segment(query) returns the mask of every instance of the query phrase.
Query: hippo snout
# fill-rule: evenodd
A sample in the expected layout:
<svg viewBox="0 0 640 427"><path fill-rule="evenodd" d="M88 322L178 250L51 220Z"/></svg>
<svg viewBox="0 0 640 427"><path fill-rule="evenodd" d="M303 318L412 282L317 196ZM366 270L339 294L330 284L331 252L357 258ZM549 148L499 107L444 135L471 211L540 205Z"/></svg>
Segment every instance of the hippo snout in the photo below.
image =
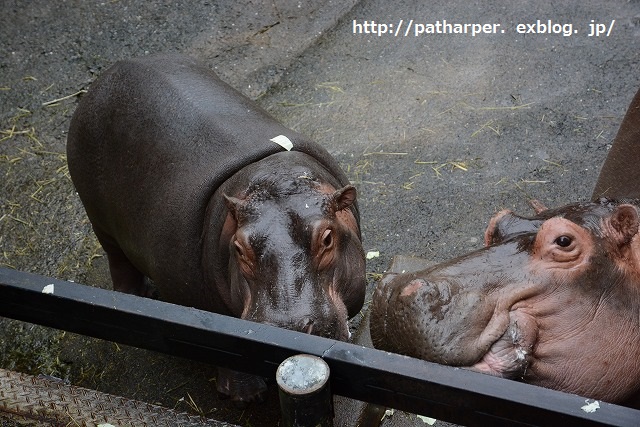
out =
<svg viewBox="0 0 640 427"><path fill-rule="evenodd" d="M446 282L428 281L422 278L417 278L410 281L407 285L402 288L398 297L398 303L411 304L412 309L423 311L425 308L429 310L431 315L434 320L439 321L443 319L447 306L451 300L451 288L450 284Z"/></svg>
<svg viewBox="0 0 640 427"><path fill-rule="evenodd" d="M414 315L419 312L422 313L427 309L435 320L442 320L447 306L450 302L452 293L450 283L441 281L429 280L420 277L416 277L405 283L402 278L387 285L388 291L386 294L386 300L378 301L386 305L388 310L395 312L398 310L409 311L408 315Z"/></svg>
<svg viewBox="0 0 640 427"><path fill-rule="evenodd" d="M413 295L421 289L423 289L423 287L428 286L428 283L422 279L413 279L405 288L401 290L400 296L403 297L408 297Z"/></svg>
<svg viewBox="0 0 640 427"><path fill-rule="evenodd" d="M342 317L337 314L334 310L329 310L322 313L299 314L291 313L287 315L279 312L262 313L261 317L245 318L248 320L266 324L307 334L320 336L345 341L349 339L350 335L346 316Z"/></svg>
<svg viewBox="0 0 640 427"><path fill-rule="evenodd" d="M440 345L431 332L432 326L444 320L452 296L451 285L446 282L429 280L419 277L409 278L404 275L400 275L390 281L377 287L373 297L370 323L371 335L375 347L417 357L426 353L433 353ZM416 337L428 337L417 341Z"/></svg>

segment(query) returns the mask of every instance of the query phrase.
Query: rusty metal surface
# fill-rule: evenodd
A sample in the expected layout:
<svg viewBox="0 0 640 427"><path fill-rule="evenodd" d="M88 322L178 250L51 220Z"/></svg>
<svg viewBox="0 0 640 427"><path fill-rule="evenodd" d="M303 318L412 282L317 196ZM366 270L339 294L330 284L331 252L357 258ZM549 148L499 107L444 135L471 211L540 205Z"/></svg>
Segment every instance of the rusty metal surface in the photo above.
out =
<svg viewBox="0 0 640 427"><path fill-rule="evenodd" d="M174 411L163 407L111 395L88 389L68 385L61 381L40 377L36 377L7 370L0 369L0 411L4 417L13 420L16 425L43 426L71 426L94 427L111 425L121 427L125 426L174 427L233 427L229 424Z"/></svg>

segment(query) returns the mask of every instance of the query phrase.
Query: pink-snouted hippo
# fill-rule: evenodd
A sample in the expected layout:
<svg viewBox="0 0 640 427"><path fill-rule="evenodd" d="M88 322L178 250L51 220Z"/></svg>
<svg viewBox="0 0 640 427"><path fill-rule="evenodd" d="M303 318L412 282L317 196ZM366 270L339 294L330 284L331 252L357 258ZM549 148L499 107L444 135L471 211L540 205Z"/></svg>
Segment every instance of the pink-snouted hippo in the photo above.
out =
<svg viewBox="0 0 640 427"><path fill-rule="evenodd" d="M425 269L426 260L398 258L374 292L371 311L371 337L376 347L447 365L457 366L610 402L640 408L640 234L639 230L640 184L640 95L638 91L628 110L594 189L592 202L576 203L551 210L534 202L535 216L525 217L503 210L492 218L485 233L485 248Z"/></svg>
<svg viewBox="0 0 640 427"><path fill-rule="evenodd" d="M604 199L600 202L581 203L543 211L529 219L503 211L493 217L486 233L486 247L450 261L419 271L401 274L394 270L375 289L371 311L371 335L375 347L438 363L468 368L482 372L615 403L636 405L640 392L640 235L638 231L638 203L610 202Z"/></svg>
<svg viewBox="0 0 640 427"><path fill-rule="evenodd" d="M153 292L145 277L150 278L161 300L345 341L350 336L347 320L362 309L365 291L365 267L355 190L328 151L280 124L256 105L221 81L209 68L186 56L170 55L119 61L103 74L83 98L72 119L67 146L69 172L95 232L106 253L115 290L146 296ZM238 401L260 400L266 387L263 379L220 368L217 383L218 391Z"/></svg>

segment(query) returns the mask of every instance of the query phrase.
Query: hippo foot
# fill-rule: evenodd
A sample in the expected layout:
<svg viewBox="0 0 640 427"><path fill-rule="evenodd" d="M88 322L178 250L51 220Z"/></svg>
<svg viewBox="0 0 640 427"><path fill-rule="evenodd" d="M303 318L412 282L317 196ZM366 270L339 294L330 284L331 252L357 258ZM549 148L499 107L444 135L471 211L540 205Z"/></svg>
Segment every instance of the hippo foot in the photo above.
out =
<svg viewBox="0 0 640 427"><path fill-rule="evenodd" d="M266 398L267 386L263 378L261 377L224 368L218 368L218 372L216 386L220 399L230 399L239 407L244 407L253 402L263 403Z"/></svg>

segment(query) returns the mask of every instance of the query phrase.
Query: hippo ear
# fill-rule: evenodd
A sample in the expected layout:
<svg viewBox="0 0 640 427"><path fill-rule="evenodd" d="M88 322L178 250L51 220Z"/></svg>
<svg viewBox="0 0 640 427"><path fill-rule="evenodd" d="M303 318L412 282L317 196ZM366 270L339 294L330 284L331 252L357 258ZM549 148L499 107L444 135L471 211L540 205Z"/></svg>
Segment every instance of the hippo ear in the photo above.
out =
<svg viewBox="0 0 640 427"><path fill-rule="evenodd" d="M609 219L610 224L614 231L614 238L620 246L627 245L638 232L639 224L638 213L635 207L629 204L624 204L617 206Z"/></svg>
<svg viewBox="0 0 640 427"><path fill-rule="evenodd" d="M354 185L347 185L342 188L337 190L332 194L331 199L332 204L335 208L335 211L339 211L344 209L350 206L354 203L357 194Z"/></svg>
<svg viewBox="0 0 640 427"><path fill-rule="evenodd" d="M494 243L498 242L500 238L498 231L498 225L501 219L507 215L511 215L513 211L505 209L493 215L485 231L484 236L484 245L489 246Z"/></svg>
<svg viewBox="0 0 640 427"><path fill-rule="evenodd" d="M536 199L530 199L529 202L530 206L533 208L536 215L548 210L548 209L543 203Z"/></svg>
<svg viewBox="0 0 640 427"><path fill-rule="evenodd" d="M238 219L238 214L241 208L245 206L246 202L242 200L235 197L230 196L223 194L227 208L232 215L233 215L236 220Z"/></svg>

